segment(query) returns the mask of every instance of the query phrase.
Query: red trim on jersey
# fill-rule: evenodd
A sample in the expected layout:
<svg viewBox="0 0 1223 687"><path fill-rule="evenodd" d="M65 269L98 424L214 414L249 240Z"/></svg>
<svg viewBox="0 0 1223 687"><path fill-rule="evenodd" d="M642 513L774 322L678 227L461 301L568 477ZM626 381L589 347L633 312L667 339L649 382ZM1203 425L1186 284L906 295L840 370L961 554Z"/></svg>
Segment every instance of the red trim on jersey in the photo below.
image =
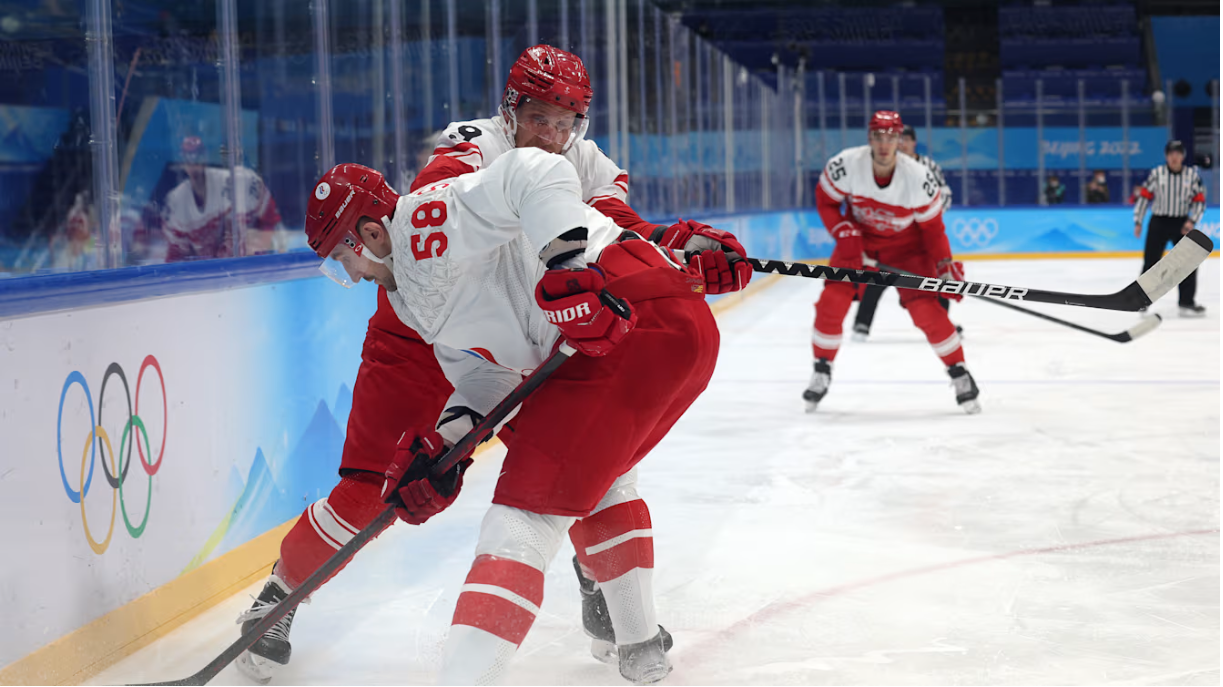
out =
<svg viewBox="0 0 1223 687"><path fill-rule="evenodd" d="M1197 193L1193 198L1190 203L1204 203L1206 199L1204 193Z"/></svg>
<svg viewBox="0 0 1223 687"><path fill-rule="evenodd" d="M591 204L594 208L611 219L621 228L635 232L647 240L657 225L643 219L626 203L618 198L605 196L593 200Z"/></svg>
<svg viewBox="0 0 1223 687"><path fill-rule="evenodd" d="M1155 197L1153 192L1144 187L1140 187L1138 192L1141 196L1149 200L1153 200Z"/></svg>
<svg viewBox="0 0 1223 687"><path fill-rule="evenodd" d="M500 365L495 359L494 355L487 349L478 347L474 347L470 350L486 360L494 364Z"/></svg>
<svg viewBox="0 0 1223 687"><path fill-rule="evenodd" d="M848 193L838 188L830 179L826 171L821 173L819 180L817 184L817 188L827 185L825 191L828 196L839 202L849 195ZM837 194L841 197L838 199L834 194ZM831 188L831 192L827 191Z"/></svg>
<svg viewBox="0 0 1223 687"><path fill-rule="evenodd" d="M893 169L891 173L886 176L882 177L873 172L875 182L878 187L885 188L890 184L895 174L895 169Z"/></svg>
<svg viewBox="0 0 1223 687"><path fill-rule="evenodd" d="M613 183L618 186L620 186L627 194L628 188L628 184L629 178L627 173L622 173L616 177Z"/></svg>
<svg viewBox="0 0 1223 687"><path fill-rule="evenodd" d="M823 222L826 229L831 232L834 227L841 222L847 220L841 209L841 201L838 201L825 190L822 185L816 187L815 195L817 212Z"/></svg>
<svg viewBox="0 0 1223 687"><path fill-rule="evenodd" d="M410 186L409 193L414 192L425 186L479 170L479 168L456 158L444 155L436 155L416 177Z"/></svg>

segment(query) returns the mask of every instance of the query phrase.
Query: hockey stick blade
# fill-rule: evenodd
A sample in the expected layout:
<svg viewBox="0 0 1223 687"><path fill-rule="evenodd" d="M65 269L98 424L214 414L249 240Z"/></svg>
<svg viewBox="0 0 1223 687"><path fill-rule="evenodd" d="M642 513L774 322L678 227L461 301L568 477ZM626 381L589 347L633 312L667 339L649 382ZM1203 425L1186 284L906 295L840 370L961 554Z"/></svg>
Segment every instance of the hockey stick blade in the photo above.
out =
<svg viewBox="0 0 1223 687"><path fill-rule="evenodd" d="M1154 330L1163 321L1158 314L1144 317L1140 322L1124 332L1113 334L1100 331L1010 303L1006 301L991 299L979 296L973 296L978 300L1003 307L1077 330L1121 343L1127 343ZM908 275L914 274L879 262L865 256L864 261L867 265L876 266L881 270Z"/></svg>
<svg viewBox="0 0 1223 687"><path fill-rule="evenodd" d="M1177 286L1196 269L1208 257L1214 248L1213 242L1201 231L1194 229L1184 236L1187 240L1182 240L1176 243L1171 251L1138 278L1137 283L1150 303L1153 303Z"/></svg>
<svg viewBox="0 0 1223 687"><path fill-rule="evenodd" d="M378 535L396 519L395 506L387 506L376 518L339 549L312 574L237 640L206 666L191 676L175 681L138 684L134 687L148 687L152 685L205 685L250 647L282 618L316 590L342 567L369 541ZM447 452L431 469L435 475L442 475L466 457L481 443L491 437L498 424L502 422L566 360L576 352L565 342L558 349L490 411L488 415Z"/></svg>
<svg viewBox="0 0 1223 687"><path fill-rule="evenodd" d="M1178 242L1172 250L1137 280L1118 292L1104 295L1070 293L967 281L963 282L885 272L878 272L755 258L744 258L756 272L769 273L859 284L874 284L946 294L977 296L1005 301L1038 302L1132 312L1140 311L1176 286L1205 260L1213 249L1213 242L1198 230L1192 230L1185 236L1191 240Z"/></svg>

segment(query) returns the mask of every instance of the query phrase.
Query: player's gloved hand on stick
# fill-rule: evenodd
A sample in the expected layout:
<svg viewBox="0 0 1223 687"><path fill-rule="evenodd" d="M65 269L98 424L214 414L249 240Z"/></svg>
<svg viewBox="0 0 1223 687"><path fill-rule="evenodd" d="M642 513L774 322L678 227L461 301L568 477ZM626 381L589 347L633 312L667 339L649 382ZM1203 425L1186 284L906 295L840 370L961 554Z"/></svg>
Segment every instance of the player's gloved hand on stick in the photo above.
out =
<svg viewBox="0 0 1223 687"><path fill-rule="evenodd" d="M863 261L864 245L861 230L852 222L847 220L839 223L829 231L835 241L835 245L829 261L830 266L851 269L863 269Z"/></svg>
<svg viewBox="0 0 1223 687"><path fill-rule="evenodd" d="M949 257L943 259L937 264L936 271L936 277L941 280L946 281L964 281L965 277L963 263ZM940 297L958 301L962 301L964 295L951 293L939 293Z"/></svg>
<svg viewBox="0 0 1223 687"><path fill-rule="evenodd" d="M659 245L688 255L688 267L706 280L706 293L719 294L741 290L749 283L753 272L751 266L742 258L746 257L746 250L732 233L720 230L699 222L680 219L677 223L667 227L659 227L650 239Z"/></svg>
<svg viewBox="0 0 1223 687"><path fill-rule="evenodd" d="M589 356L602 356L608 354L614 347L636 324L637 316L627 301L615 297L606 291L603 273L596 263L592 263L586 268L547 271L536 287L536 299L547 320L557 326L567 343L579 352Z"/></svg>
<svg viewBox="0 0 1223 687"><path fill-rule="evenodd" d="M396 448L394 457L385 474L386 480L383 490L384 503L395 506L397 516L406 522L417 525L424 524L428 519L444 510L454 502L462 486L464 472L472 463L472 458L466 458L441 476L433 476L431 469L449 448L441 436L434 430L422 431L410 430L401 437Z"/></svg>

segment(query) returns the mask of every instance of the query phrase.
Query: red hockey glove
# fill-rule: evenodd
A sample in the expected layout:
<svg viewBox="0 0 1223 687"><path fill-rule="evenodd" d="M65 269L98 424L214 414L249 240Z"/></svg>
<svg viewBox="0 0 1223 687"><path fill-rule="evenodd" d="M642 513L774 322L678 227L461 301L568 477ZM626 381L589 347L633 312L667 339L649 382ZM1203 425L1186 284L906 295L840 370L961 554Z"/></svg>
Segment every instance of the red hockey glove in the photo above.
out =
<svg viewBox="0 0 1223 687"><path fill-rule="evenodd" d="M949 257L940 261L936 266L937 278L944 281L964 281L965 278L963 264L961 261L956 261ZM964 295L951 293L939 293L940 297L947 299L952 299L958 301L962 301Z"/></svg>
<svg viewBox="0 0 1223 687"><path fill-rule="evenodd" d="M397 516L406 522L417 525L424 524L428 519L444 510L454 502L462 486L464 472L472 464L472 459L466 458L441 476L432 476L431 469L448 449L439 433L431 430L423 432L409 430L399 440L393 459L385 474L386 480L383 490L384 502L395 506Z"/></svg>
<svg viewBox="0 0 1223 687"><path fill-rule="evenodd" d="M597 264L591 263L588 268L547 271L536 287L536 299L547 320L557 326L567 343L587 356L602 356L608 354L614 347L636 324L637 316L627 301L615 297L606 291L604 277Z"/></svg>
<svg viewBox="0 0 1223 687"><path fill-rule="evenodd" d="M681 219L669 227L659 227L651 238L659 246L677 251L687 255L689 268L706 281L706 293L719 294L741 290L749 283L753 273L751 266L743 259L747 254L743 246L732 233L720 230L699 222Z"/></svg>
<svg viewBox="0 0 1223 687"><path fill-rule="evenodd" d="M835 225L829 232L836 242L830 258L830 266L835 267L854 269L863 269L863 260L864 244L861 231L853 222L846 220Z"/></svg>

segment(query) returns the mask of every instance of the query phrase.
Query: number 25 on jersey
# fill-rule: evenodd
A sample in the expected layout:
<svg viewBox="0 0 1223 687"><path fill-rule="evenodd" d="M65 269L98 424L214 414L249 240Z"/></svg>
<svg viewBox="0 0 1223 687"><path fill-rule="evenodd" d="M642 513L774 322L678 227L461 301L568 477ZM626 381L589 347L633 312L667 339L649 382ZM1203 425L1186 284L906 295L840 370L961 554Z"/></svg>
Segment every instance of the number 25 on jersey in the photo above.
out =
<svg viewBox="0 0 1223 687"><path fill-rule="evenodd" d="M418 262L443 255L446 250L448 243L446 235L441 230L427 235L419 234L413 236L411 246L413 255ZM411 222L412 226L417 229L423 229L433 227L441 227L447 221L447 209L444 201L430 201L417 206L413 211Z"/></svg>

